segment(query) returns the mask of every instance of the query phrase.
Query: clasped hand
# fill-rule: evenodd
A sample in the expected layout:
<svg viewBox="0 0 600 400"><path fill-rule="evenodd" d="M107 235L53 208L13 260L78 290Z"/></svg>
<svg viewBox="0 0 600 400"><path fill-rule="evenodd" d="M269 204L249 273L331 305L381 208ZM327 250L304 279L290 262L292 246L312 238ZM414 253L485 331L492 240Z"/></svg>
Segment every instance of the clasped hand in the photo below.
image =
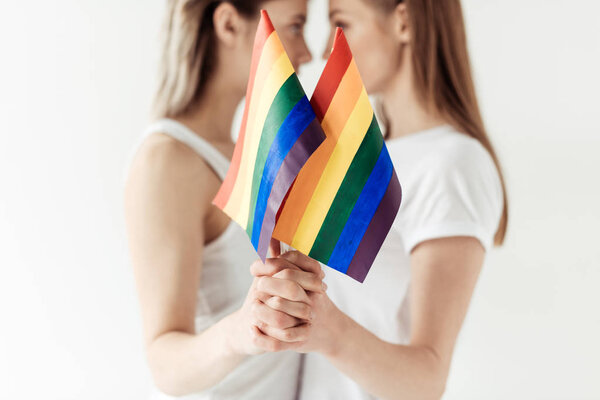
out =
<svg viewBox="0 0 600 400"><path fill-rule="evenodd" d="M340 312L326 294L327 285L321 281L325 276L318 261L294 250L272 258L267 258L264 265L260 259L253 263L250 269L255 278L252 286L253 296L250 305L251 324L250 329L252 345L259 349L271 352L289 350L300 352L318 351L327 354L335 346L335 322Z"/></svg>

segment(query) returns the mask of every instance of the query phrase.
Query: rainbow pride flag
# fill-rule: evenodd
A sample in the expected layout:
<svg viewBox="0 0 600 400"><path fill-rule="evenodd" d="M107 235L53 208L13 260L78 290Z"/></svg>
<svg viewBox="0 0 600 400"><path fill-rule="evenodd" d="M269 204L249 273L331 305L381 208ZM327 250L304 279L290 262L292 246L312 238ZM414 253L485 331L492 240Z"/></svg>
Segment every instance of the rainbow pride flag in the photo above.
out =
<svg viewBox="0 0 600 400"><path fill-rule="evenodd" d="M240 131L228 173L216 196L212 202L245 229L261 260L265 262L277 215L285 196L303 165L325 139L325 135L267 13L263 9L255 38L244 112Z"/></svg>
<svg viewBox="0 0 600 400"><path fill-rule="evenodd" d="M342 30L338 27L331 54L311 100L311 104L326 136L325 140L310 157L297 176L283 204L273 232L273 237L362 283L391 227L400 205L402 194L399 182L357 67Z"/></svg>

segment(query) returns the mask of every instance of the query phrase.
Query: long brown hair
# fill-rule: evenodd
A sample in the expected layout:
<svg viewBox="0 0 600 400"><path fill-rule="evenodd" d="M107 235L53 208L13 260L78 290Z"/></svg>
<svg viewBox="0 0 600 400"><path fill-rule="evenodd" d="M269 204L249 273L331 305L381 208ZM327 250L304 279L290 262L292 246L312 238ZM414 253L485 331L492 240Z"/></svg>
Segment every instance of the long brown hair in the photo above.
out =
<svg viewBox="0 0 600 400"><path fill-rule="evenodd" d="M213 23L213 14L218 5L224 2L232 4L242 15L250 17L258 16L259 6L262 1L256 0L169 0L165 17L162 36L162 52L158 80L158 89L155 95L152 114L156 117L175 117L184 114L197 104L203 94L203 90L215 67L215 48L216 42Z"/></svg>
<svg viewBox="0 0 600 400"><path fill-rule="evenodd" d="M459 130L478 140L492 157L499 174L503 191L504 207L500 223L493 240L496 246L503 244L507 229L508 211L506 188L500 163L488 136L481 116L471 72L463 15L460 0L376 0L377 5L389 12L400 3L405 3L411 32L412 59L415 87L424 105L432 104L438 112ZM385 139L390 134L388 129Z"/></svg>

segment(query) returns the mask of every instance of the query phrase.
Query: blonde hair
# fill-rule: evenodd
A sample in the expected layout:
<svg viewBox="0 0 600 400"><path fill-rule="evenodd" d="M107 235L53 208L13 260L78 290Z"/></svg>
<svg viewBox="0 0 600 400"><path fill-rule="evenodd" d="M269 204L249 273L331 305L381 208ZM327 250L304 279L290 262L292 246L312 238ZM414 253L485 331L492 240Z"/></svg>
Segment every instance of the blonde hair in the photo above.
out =
<svg viewBox="0 0 600 400"><path fill-rule="evenodd" d="M409 24L412 30L411 44L413 56L412 61L415 77L415 83L418 94L424 104L433 104L437 111L446 118L458 129L479 141L491 155L499 174L503 190L504 206L500 223L493 240L496 246L503 245L508 223L508 210L506 188L500 163L488 136L480 112L470 66L462 9L460 0L377 0L375 5L389 12L400 3L405 3L408 11ZM379 112L385 117L385 110L380 107ZM372 5L372 1L366 1ZM389 129L385 138L389 135Z"/></svg>
<svg viewBox="0 0 600 400"><path fill-rule="evenodd" d="M242 15L249 16L258 15L258 7L261 1L241 0L169 0L164 22L162 36L162 52L158 77L158 88L155 95L152 110L153 117L175 117L184 114L197 104L202 96L207 81L211 76L215 67L215 48L216 42L214 33L213 18L214 11L218 5L224 2L232 4Z"/></svg>

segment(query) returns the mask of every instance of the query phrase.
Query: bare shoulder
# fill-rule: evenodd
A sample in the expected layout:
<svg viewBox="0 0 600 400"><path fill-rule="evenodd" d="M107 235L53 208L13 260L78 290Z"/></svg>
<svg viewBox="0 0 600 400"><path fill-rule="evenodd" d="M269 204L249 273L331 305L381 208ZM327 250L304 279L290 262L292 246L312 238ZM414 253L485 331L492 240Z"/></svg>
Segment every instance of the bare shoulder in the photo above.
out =
<svg viewBox="0 0 600 400"><path fill-rule="evenodd" d="M143 196L157 199L167 197L170 204L183 206L185 202L206 209L209 204L209 194L205 189L205 184L210 177L210 167L187 145L165 134L157 133L150 136L141 144L132 161L126 182L126 195L138 197Z"/></svg>
<svg viewBox="0 0 600 400"><path fill-rule="evenodd" d="M147 137L145 141L141 144L136 154L132 163L132 172L139 172L143 171L161 174L176 174L186 179L194 178L199 179L206 173L207 169L206 165L203 161L190 147L166 134L157 133Z"/></svg>

